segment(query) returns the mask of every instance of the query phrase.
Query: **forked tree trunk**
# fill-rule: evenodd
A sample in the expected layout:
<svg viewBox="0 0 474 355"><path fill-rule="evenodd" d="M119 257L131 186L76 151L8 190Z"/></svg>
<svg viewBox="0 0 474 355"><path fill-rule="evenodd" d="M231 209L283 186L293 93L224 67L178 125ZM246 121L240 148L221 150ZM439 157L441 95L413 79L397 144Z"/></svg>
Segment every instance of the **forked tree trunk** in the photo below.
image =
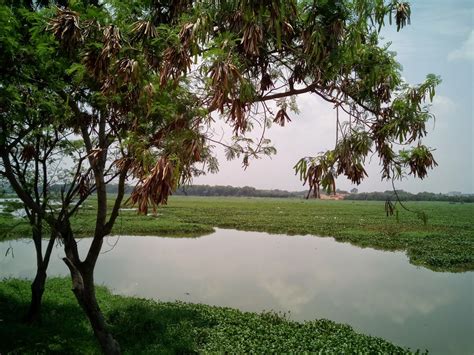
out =
<svg viewBox="0 0 474 355"><path fill-rule="evenodd" d="M124 194L124 187L127 170L125 169L120 173L119 180L119 188L115 203L108 222L107 221L107 198L106 185L104 181L104 174L106 155L101 155L98 161L89 158L95 177L96 182L97 208L96 225L93 239L86 257L82 262L78 252L77 244L73 234L69 220L69 216L63 221L61 231L66 256L63 260L69 268L71 276L73 289L72 290L79 304L85 313L89 320L95 336L99 343L103 353L113 355L121 354L120 346L114 338L108 328L104 317L97 302L95 294L94 277L93 277L95 265L101 250L104 236L109 234L118 215L119 210ZM106 147L105 118L101 114L101 122L99 126L99 141L101 146ZM85 143L88 151L92 150L87 129L82 126L83 136L87 138Z"/></svg>
<svg viewBox="0 0 474 355"><path fill-rule="evenodd" d="M104 354L113 355L121 354L120 346L109 331L104 317L97 302L95 294L95 288L93 278L93 270L81 270L71 263L69 259L65 258L63 259L70 269L73 287L72 290L79 304L85 313L89 320L95 335Z"/></svg>

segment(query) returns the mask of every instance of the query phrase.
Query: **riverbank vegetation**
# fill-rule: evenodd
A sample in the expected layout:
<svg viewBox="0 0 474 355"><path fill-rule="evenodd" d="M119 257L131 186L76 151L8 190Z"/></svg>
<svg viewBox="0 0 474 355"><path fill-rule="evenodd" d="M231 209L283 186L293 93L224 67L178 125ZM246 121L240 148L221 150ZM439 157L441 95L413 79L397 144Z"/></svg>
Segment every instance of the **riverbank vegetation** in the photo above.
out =
<svg viewBox="0 0 474 355"><path fill-rule="evenodd" d="M113 295L105 287L96 287L97 298L107 320L120 343L124 353L183 353L206 352L259 353L312 352L349 353L365 352L382 353L409 353L408 349L401 348L382 339L356 333L351 327L326 320L319 320L302 323L294 322L273 313L260 314L241 312L234 309L176 302L170 303L155 302L151 300ZM9 279L0 282L0 353L46 353L91 354L100 353L99 347L94 338L89 323L79 308L70 289L70 279L54 278L47 281L44 297L43 314L41 327L23 325L18 318L18 314L23 314L29 303L30 285L28 281Z"/></svg>
<svg viewBox="0 0 474 355"><path fill-rule="evenodd" d="M395 216L386 217L383 202L371 201L332 201L292 199L236 198L214 198L173 196L167 205L159 208L155 215L137 216L136 210L123 208L111 234L132 235L180 236L193 237L211 233L215 227L284 234L330 236L341 242L349 242L358 246L389 250L401 250L406 251L411 263L440 271L457 271L474 270L474 227L472 223L474 204L452 204L440 202L406 202L407 206L416 211L424 211L428 217L427 225L423 225L416 215L400 209L398 221ZM95 210L95 202L91 201L85 205L72 221L75 232L83 236L89 236L93 233ZM0 218L0 232L11 239L29 235L28 225L3 214Z"/></svg>

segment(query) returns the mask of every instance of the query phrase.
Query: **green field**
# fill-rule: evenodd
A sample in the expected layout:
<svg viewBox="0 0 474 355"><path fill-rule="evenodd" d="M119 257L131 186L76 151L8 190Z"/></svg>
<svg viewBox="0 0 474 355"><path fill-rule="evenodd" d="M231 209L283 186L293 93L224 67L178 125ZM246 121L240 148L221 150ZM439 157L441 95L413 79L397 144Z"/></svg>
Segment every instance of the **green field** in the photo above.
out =
<svg viewBox="0 0 474 355"><path fill-rule="evenodd" d="M215 227L293 235L304 234L333 237L340 242L349 242L362 247L406 251L412 263L440 271L459 271L474 270L474 227L472 221L474 205L437 202L412 202L407 204L411 209L426 212L429 224L425 225L412 213L401 211L398 219L384 215L384 202L334 201L283 199L171 197L168 205L159 208L156 215L138 216L134 210L123 209L112 233L117 234L181 237L196 237L212 232ZM114 335L126 353L257 352L261 352L398 353L410 352L382 339L355 333L350 326L326 320L319 320L303 323L294 322L272 313L259 314L242 312L233 309L177 302L167 303L114 295L102 287L97 287L98 300ZM100 353L88 322L73 296L68 279L48 279L43 302L43 321L40 328L22 324L20 318L27 310L30 294L29 281L13 280L0 280L0 353ZM73 219L73 228L78 235L85 236L92 234L95 213L94 200L90 199ZM29 225L4 213L0 217L1 233L8 238L26 237L29 233Z"/></svg>
<svg viewBox="0 0 474 355"><path fill-rule="evenodd" d="M427 226L413 214L400 209L398 222L395 216L387 217L384 210L384 202L370 201L339 201L315 200L259 198L171 197L167 206L159 208L156 215L138 216L135 211L123 210L113 230L114 234L171 236L191 237L211 233L214 227L229 228L251 231L261 231L280 234L330 236L341 242L349 242L358 246L389 250L405 250L411 263L439 271L459 271L474 270L474 204L450 204L446 202L406 202L407 207L417 211L424 211L428 217ZM84 237L92 234L94 214L94 200L89 200L73 221L74 230ZM28 225L18 225L12 229L13 225L19 222L4 214L0 219L0 231L9 238L29 235Z"/></svg>
<svg viewBox="0 0 474 355"><path fill-rule="evenodd" d="M204 352L219 353L289 353L317 352L330 353L409 353L407 349L400 348L382 339L359 334L353 331L351 327L326 320L320 320L303 323L294 322L272 313L257 314L241 312L233 309L177 302L171 303L163 303L150 300L112 295L104 287L97 287L97 298L114 335L120 343L124 353L133 354L167 354ZM28 281L14 280L0 281L0 353L32 353L94 354L100 352L88 322L70 290L70 279L48 279L43 305L43 321L40 327L33 327L22 324L18 318L26 312L30 293Z"/></svg>

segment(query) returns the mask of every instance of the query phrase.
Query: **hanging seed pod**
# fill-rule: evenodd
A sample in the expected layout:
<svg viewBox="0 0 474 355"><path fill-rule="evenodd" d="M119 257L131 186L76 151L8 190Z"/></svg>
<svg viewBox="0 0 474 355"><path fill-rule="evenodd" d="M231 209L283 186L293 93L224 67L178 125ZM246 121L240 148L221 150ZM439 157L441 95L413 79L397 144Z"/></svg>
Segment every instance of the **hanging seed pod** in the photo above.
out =
<svg viewBox="0 0 474 355"><path fill-rule="evenodd" d="M283 125L284 127L286 122L291 122L291 120L290 118L284 109L282 107L277 113L273 121L273 122L278 124L283 127Z"/></svg>
<svg viewBox="0 0 474 355"><path fill-rule="evenodd" d="M131 40L133 42L131 43L135 42L148 39L155 38L157 35L156 27L150 21L146 21L142 20L143 21L138 21L133 24L131 30L131 31L134 35Z"/></svg>
<svg viewBox="0 0 474 355"><path fill-rule="evenodd" d="M138 212L142 214L147 214L149 205L153 206L153 211L156 212L156 207L160 204L166 204L168 199L177 183L177 178L174 173L175 168L171 161L166 157L161 157L147 176L142 178L133 191L128 201L130 201L132 205L138 204Z"/></svg>
<svg viewBox="0 0 474 355"><path fill-rule="evenodd" d="M29 144L24 146L22 151L20 155L20 160L23 162L30 162L36 155L36 151L35 147L31 144Z"/></svg>
<svg viewBox="0 0 474 355"><path fill-rule="evenodd" d="M63 47L70 51L79 43L83 40L79 23L79 13L66 9L57 8L57 12L55 17L50 20L48 26L48 30L52 31L57 41L60 42Z"/></svg>

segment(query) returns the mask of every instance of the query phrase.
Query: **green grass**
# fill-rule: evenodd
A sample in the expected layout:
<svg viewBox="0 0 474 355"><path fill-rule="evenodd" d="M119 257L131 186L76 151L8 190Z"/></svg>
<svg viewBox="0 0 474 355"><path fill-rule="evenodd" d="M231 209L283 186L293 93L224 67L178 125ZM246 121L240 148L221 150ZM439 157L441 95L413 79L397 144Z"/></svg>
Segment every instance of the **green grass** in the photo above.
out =
<svg viewBox="0 0 474 355"><path fill-rule="evenodd" d="M198 236L212 232L213 227L286 234L306 234L332 237L341 242L349 242L358 246L389 250L405 250L411 263L439 271L459 271L474 270L474 204L451 204L444 202L407 202L406 205L415 210L424 211L428 216L428 222L426 226L412 213L401 210L398 223L394 216L386 217L384 210L384 202L370 201L333 201L261 198L225 198L171 197L168 205L158 209L158 216L137 216L135 211L123 211L112 232L116 234L178 236ZM91 235L94 224L94 201L90 200L74 220L73 225L76 232L84 236ZM28 228L20 225L8 234L10 238L28 235ZM12 217L7 220L0 216L0 233L11 229Z"/></svg>
<svg viewBox="0 0 474 355"><path fill-rule="evenodd" d="M382 339L359 334L353 331L351 327L324 320L301 323L294 322L272 313L257 314L241 312L233 309L177 302L171 303L164 303L143 299L113 295L103 287L97 287L97 298L114 335L119 342L124 352L129 354L158 353L194 353L198 352L265 353L271 352L284 353L320 352L327 353L408 353L408 350L394 345ZM43 321L41 326L27 326L17 320L27 309L30 291L28 281L13 279L0 281L0 353L25 354L49 353L90 354L99 353L99 349L87 320L80 309L70 290L70 280L54 278L48 280L43 305Z"/></svg>

